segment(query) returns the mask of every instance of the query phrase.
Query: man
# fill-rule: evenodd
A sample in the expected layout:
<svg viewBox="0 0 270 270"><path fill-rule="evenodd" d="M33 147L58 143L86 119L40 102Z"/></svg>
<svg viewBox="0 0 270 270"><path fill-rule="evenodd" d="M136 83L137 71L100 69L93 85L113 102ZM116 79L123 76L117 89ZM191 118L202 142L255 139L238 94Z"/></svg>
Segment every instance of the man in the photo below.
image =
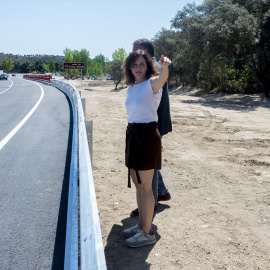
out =
<svg viewBox="0 0 270 270"><path fill-rule="evenodd" d="M166 82L163 87L163 91L161 101L157 111L158 115L158 128L161 136L166 135L167 133L172 131L172 126L170 114L169 96L168 89L168 82ZM157 205L158 201L166 201L171 199L171 196L165 184L160 170L155 170L152 182L152 188L155 200L155 210L157 209ZM154 57L154 48L152 44L149 40L145 39L138 39L133 44L133 51L142 50L148 53L155 63L160 71L161 67ZM131 212L130 216L139 216L138 208Z"/></svg>

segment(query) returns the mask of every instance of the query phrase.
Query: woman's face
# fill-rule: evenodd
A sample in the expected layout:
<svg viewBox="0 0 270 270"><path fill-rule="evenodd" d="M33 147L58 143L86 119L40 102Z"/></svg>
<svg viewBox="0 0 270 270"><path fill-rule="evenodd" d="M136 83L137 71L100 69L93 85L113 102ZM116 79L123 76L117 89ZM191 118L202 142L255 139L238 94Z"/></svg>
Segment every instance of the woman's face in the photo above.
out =
<svg viewBox="0 0 270 270"><path fill-rule="evenodd" d="M147 65L145 60L143 56L140 55L137 59L136 61L131 64L131 68L132 74L133 74L135 78L135 82L138 83L142 82L146 79Z"/></svg>

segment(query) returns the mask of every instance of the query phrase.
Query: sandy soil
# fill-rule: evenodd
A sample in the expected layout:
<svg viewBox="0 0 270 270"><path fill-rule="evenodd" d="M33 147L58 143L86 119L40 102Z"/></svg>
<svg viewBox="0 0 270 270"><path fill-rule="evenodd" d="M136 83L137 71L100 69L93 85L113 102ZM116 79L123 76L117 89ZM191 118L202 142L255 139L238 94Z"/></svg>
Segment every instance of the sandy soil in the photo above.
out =
<svg viewBox="0 0 270 270"><path fill-rule="evenodd" d="M126 114L124 104L126 96L126 90L114 91L113 85L91 85L91 82L84 82L83 88L77 81L78 90L82 90L82 98L86 98L86 118L94 121L93 171L107 266L109 270L136 269L144 270L179 269L270 269L270 122L269 115L270 101L265 101L262 95L246 96L237 95L225 96L221 94L203 95L197 92L180 89L173 91L170 96L173 132L163 137L163 175L172 197L170 201L159 204L153 220L153 228L156 232L157 241L155 245L134 249L128 248L122 235L122 230L137 223L137 218L130 218L129 213L136 208L134 185L131 190L127 188L127 170L124 164L124 144L126 123Z"/></svg>

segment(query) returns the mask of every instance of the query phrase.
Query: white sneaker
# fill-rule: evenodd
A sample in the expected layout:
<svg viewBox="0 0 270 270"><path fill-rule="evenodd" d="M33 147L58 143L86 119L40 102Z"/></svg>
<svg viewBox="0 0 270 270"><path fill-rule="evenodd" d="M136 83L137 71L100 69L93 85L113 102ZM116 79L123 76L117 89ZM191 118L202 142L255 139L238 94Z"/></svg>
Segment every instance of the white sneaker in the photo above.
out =
<svg viewBox="0 0 270 270"><path fill-rule="evenodd" d="M123 231L123 235L128 238L134 236L137 232L141 230L141 226L138 224L136 224L136 225L130 228L126 229Z"/></svg>
<svg viewBox="0 0 270 270"><path fill-rule="evenodd" d="M142 230L141 230L138 232L133 236L126 240L126 244L130 247L140 247L142 246L156 243L156 238L154 232L151 230L149 234L148 234Z"/></svg>

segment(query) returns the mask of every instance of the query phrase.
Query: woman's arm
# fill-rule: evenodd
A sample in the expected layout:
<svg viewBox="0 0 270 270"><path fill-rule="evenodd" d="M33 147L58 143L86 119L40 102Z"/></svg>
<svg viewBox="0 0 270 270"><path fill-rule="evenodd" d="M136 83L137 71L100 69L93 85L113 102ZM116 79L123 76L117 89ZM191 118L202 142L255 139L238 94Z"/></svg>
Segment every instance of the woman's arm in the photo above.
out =
<svg viewBox="0 0 270 270"><path fill-rule="evenodd" d="M171 63L171 60L163 55L162 55L159 61L161 68L159 75L151 78L150 81L153 91L153 93L157 93L163 86L167 80L168 78L169 73L169 69L168 68Z"/></svg>

